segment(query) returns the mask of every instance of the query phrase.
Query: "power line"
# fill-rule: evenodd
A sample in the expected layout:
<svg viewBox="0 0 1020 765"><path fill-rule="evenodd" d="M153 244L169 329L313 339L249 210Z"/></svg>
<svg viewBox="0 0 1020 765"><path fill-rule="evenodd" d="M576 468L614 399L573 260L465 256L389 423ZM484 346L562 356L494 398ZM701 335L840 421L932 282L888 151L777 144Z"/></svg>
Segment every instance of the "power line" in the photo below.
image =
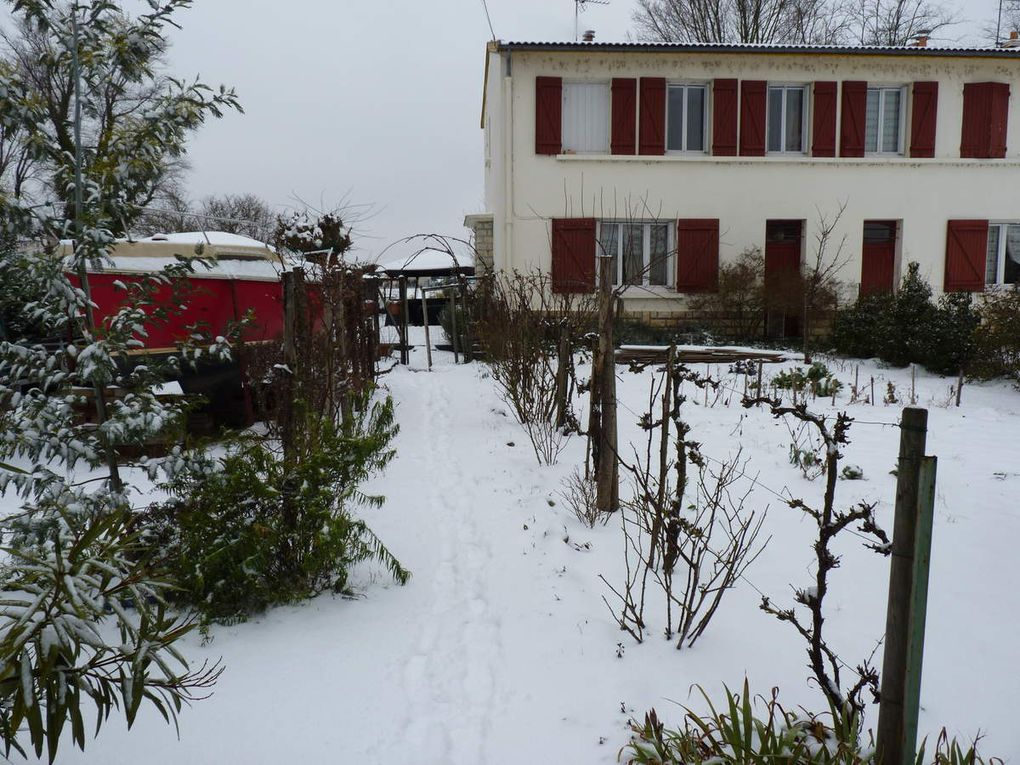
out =
<svg viewBox="0 0 1020 765"><path fill-rule="evenodd" d="M494 41L497 39L494 31L492 22L489 10L487 4L487 0L481 0L490 32L492 40Z"/></svg>

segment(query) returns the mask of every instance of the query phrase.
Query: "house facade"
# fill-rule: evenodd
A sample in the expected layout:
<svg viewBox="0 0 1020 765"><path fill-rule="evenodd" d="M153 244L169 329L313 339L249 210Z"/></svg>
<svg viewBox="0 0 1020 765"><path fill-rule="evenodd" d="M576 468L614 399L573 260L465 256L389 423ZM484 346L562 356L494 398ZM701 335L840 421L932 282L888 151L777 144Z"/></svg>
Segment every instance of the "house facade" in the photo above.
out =
<svg viewBox="0 0 1020 765"><path fill-rule="evenodd" d="M494 269L550 272L555 289L571 291L594 289L597 255L608 255L628 313L660 318L684 312L689 295L716 290L720 266L757 247L764 256L766 277L807 267L816 259L819 236L829 230L827 257L843 263L838 275L846 296L893 289L912 260L936 290L984 291L988 285L1020 282L1020 121L1016 93L1020 78L1020 49L858 48L795 46L492 42L487 51L481 126L485 135L485 210L466 221L490 250Z"/></svg>

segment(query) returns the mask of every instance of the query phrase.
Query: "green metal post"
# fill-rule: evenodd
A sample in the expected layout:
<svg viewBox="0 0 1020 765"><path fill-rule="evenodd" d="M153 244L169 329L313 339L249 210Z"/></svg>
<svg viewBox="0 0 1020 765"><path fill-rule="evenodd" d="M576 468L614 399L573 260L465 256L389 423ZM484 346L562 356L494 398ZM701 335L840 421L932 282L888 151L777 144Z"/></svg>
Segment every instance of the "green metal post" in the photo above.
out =
<svg viewBox="0 0 1020 765"><path fill-rule="evenodd" d="M903 765L914 765L916 754L927 602L933 527L937 457L927 455L921 462L919 476L917 522L915 538L913 583L911 591L904 714L904 730Z"/></svg>

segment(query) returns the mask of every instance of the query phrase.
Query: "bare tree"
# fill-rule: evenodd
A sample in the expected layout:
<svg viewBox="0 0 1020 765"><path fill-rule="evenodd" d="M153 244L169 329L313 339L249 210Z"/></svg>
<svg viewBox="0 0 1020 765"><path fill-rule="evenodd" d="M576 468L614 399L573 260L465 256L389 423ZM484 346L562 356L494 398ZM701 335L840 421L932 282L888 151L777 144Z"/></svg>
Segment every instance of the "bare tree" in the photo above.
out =
<svg viewBox="0 0 1020 765"><path fill-rule="evenodd" d="M199 212L205 221L204 227L246 236L268 243L277 226L278 216L264 199L252 193L242 193L207 197L200 203Z"/></svg>
<svg viewBox="0 0 1020 765"><path fill-rule="evenodd" d="M266 201L251 193L210 196L196 204L191 201L174 185L166 190L154 204L147 209L133 226L134 233L142 235L202 230L215 230L247 236L262 242L271 242L278 223L278 216Z"/></svg>
<svg viewBox="0 0 1020 765"><path fill-rule="evenodd" d="M803 349L806 363L810 363L812 322L817 318L835 311L839 301L840 285L837 277L849 260L849 254L845 252L846 234L837 239L836 231L847 207L847 201L842 201L833 215L828 215L816 208L818 219L818 227L815 237L815 245L806 266L801 285L803 300Z"/></svg>
<svg viewBox="0 0 1020 765"><path fill-rule="evenodd" d="M632 15L637 36L642 39L667 42L756 43L835 43L844 35L846 15L840 6L829 0L638 0L638 6Z"/></svg>
<svg viewBox="0 0 1020 765"><path fill-rule="evenodd" d="M859 5L853 0L846 0L846 6L853 18L853 28L858 32L856 41L863 45L904 46L922 34L926 36L960 22L960 16L949 6L929 0L863 0Z"/></svg>

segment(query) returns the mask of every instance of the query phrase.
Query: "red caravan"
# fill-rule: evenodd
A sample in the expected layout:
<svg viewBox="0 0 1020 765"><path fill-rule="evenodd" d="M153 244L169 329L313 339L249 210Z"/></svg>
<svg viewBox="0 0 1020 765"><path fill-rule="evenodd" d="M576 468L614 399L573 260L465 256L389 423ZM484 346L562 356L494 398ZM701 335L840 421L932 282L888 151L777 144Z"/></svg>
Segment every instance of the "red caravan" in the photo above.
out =
<svg viewBox="0 0 1020 765"><path fill-rule="evenodd" d="M283 309L281 275L285 267L283 260L276 251L265 244L241 235L210 231L161 234L141 239L118 241L101 267L89 269L89 283L95 308L96 323L101 326L124 305L128 295L117 283L128 284L160 272L166 266L176 262L177 256L192 257L199 255L210 265L208 269L198 262L189 280L191 289L181 313L174 314L166 321L154 321L146 326L147 336L139 338L144 344L144 353L171 353L187 338L189 325L201 324L214 336L226 334L229 324L240 320L251 310L255 320L245 331L244 340L250 342L270 340L281 336L283 324ZM157 292L155 304L166 305L172 293L168 285Z"/></svg>

